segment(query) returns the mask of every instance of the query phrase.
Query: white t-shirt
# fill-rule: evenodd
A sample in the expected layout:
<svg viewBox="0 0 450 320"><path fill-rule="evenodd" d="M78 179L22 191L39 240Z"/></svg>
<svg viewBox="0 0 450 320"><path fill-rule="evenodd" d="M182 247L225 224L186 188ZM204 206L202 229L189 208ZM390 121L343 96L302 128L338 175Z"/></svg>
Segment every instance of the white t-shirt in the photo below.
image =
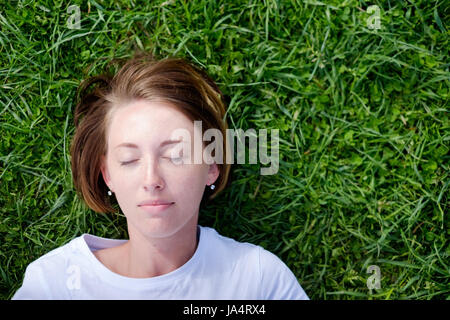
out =
<svg viewBox="0 0 450 320"><path fill-rule="evenodd" d="M93 251L117 246L129 240L108 239L88 234L82 235L38 258L27 266L23 283L12 299L134 299L201 300L309 300L294 274L277 256L261 247L247 242L242 242L220 235L215 229L198 225L200 236L197 248L193 256L179 268L166 274L149 278L131 278L120 275L110 270L95 257Z"/></svg>

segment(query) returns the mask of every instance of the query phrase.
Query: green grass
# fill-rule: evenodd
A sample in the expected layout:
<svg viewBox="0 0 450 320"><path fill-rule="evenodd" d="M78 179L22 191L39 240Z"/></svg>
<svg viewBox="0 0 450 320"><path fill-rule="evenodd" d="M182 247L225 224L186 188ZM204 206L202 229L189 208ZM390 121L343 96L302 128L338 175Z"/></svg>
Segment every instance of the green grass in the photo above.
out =
<svg viewBox="0 0 450 320"><path fill-rule="evenodd" d="M71 180L69 147L73 131L73 101L77 86L85 77L101 72L111 58L128 58L136 48L148 50L160 57L175 55L184 57L206 69L229 99L228 122L231 128L280 129L280 170L275 176L260 176L259 165L234 165L231 185L212 203L201 210L198 223L216 228L223 235L262 246L278 255L292 270L311 299L446 299L450 296L449 235L449 66L449 10L444 1L256 1L166 1L115 1L70 1L81 8L81 29L67 29L69 3L60 1L0 1L0 297L9 300L21 284L26 266L35 259L85 232L112 238L126 238L126 221L122 215L102 215L89 210L76 196ZM381 289L370 292L366 285L368 265L378 265L381 271ZM380 6L381 30L368 29L366 8L373 4Z"/></svg>

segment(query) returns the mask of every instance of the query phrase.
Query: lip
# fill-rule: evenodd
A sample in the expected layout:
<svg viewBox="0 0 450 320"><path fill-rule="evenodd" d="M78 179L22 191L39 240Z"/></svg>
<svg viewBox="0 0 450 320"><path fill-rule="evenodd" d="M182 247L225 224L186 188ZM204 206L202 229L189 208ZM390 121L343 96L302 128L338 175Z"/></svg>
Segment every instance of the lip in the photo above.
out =
<svg viewBox="0 0 450 320"><path fill-rule="evenodd" d="M147 200L142 202L137 206L155 206L164 205L173 204L174 202L162 200Z"/></svg>
<svg viewBox="0 0 450 320"><path fill-rule="evenodd" d="M140 208L144 211L150 214L156 214L160 213L164 211L173 205L174 204L173 202L171 203L162 204L156 205L139 205Z"/></svg>
<svg viewBox="0 0 450 320"><path fill-rule="evenodd" d="M137 206L141 208L141 209L149 214L153 215L162 213L163 212L176 202L174 202L158 199L155 200L147 200L143 201Z"/></svg>

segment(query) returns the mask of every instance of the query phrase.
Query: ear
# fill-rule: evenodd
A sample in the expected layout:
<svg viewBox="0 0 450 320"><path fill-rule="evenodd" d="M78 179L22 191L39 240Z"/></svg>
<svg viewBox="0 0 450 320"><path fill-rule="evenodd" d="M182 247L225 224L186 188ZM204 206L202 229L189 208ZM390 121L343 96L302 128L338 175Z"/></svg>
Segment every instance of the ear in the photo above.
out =
<svg viewBox="0 0 450 320"><path fill-rule="evenodd" d="M114 191L114 189L112 185L108 168L107 163L106 157L103 154L101 157L101 163L100 167L103 178L106 184L113 193Z"/></svg>
<svg viewBox="0 0 450 320"><path fill-rule="evenodd" d="M217 179L220 173L219 169L216 163L212 163L214 164L209 165L208 177L207 184L210 185L214 183Z"/></svg>

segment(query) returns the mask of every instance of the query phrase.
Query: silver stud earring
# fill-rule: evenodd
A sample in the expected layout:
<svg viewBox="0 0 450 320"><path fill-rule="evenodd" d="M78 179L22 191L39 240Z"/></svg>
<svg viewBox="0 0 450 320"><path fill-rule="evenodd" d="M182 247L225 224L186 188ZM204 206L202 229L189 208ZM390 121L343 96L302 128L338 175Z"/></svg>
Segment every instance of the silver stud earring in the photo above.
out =
<svg viewBox="0 0 450 320"><path fill-rule="evenodd" d="M110 197L112 194L112 193L109 189L108 194Z"/></svg>
<svg viewBox="0 0 450 320"><path fill-rule="evenodd" d="M214 190L215 189L215 185L213 184L210 186L211 190Z"/></svg>

